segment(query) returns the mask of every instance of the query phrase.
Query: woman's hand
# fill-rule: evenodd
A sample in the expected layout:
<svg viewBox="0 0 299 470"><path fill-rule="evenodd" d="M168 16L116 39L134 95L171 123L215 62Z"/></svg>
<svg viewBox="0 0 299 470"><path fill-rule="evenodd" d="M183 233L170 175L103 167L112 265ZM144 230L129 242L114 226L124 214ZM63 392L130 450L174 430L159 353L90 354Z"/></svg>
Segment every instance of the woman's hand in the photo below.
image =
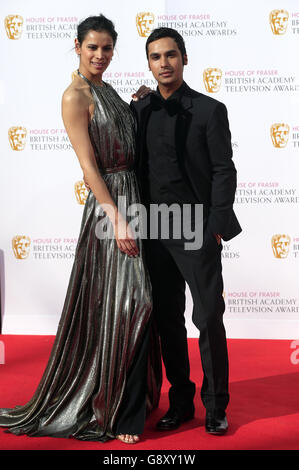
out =
<svg viewBox="0 0 299 470"><path fill-rule="evenodd" d="M113 226L115 237L117 244L118 248L124 253L125 253L129 256L136 256L140 253L136 243L131 230L126 220L118 213L113 221ZM83 176L84 183L87 189L90 190L90 187L87 182L85 176Z"/></svg>
<svg viewBox="0 0 299 470"><path fill-rule="evenodd" d="M141 99L145 98L148 94L153 92L153 90L151 88L147 87L144 85L142 85L132 96L133 101L137 101L140 99Z"/></svg>
<svg viewBox="0 0 299 470"><path fill-rule="evenodd" d="M85 186L88 191L90 191L90 189L91 189L86 180L84 175L83 174L83 178Z"/></svg>
<svg viewBox="0 0 299 470"><path fill-rule="evenodd" d="M114 232L117 245L120 250L121 251L129 256L138 256L139 250L133 235L130 227L125 219L119 214L118 214L115 222L113 226L114 228Z"/></svg>

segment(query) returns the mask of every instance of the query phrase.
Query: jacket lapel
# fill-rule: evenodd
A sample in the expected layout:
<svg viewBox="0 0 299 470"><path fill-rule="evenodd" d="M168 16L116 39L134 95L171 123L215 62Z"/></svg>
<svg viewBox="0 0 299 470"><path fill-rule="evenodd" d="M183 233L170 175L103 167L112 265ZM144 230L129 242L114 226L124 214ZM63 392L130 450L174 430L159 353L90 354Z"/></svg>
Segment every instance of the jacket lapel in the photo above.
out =
<svg viewBox="0 0 299 470"><path fill-rule="evenodd" d="M178 114L176 125L175 139L176 139L175 146L176 144L177 155L178 161L182 170L184 171L183 158L184 160L184 153L186 146L187 135L191 124L192 116L191 112L189 110L193 106L191 97L189 91L189 87L184 83L184 87L180 102L181 106L180 112Z"/></svg>

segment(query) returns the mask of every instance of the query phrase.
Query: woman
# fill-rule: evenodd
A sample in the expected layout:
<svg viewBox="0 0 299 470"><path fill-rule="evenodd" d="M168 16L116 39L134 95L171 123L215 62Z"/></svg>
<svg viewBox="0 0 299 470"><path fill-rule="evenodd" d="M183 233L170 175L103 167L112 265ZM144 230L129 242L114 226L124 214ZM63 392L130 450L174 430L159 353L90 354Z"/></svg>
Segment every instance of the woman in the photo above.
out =
<svg viewBox="0 0 299 470"><path fill-rule="evenodd" d="M102 15L85 19L78 27L75 50L80 59L78 73L71 84L64 92L62 100L62 114L66 130L80 163L84 176L91 190L86 201L75 258L62 315L50 358L40 383L33 397L25 406L0 410L0 425L9 428L9 432L34 436L74 437L79 439L104 441L116 437L126 443L137 443L143 430L146 412L158 404L161 381L159 345L150 323L151 305L151 289L140 240L134 238L125 217L117 208L118 196L126 197L127 206L140 201L135 174L132 169L135 149L135 122L129 107L118 95L111 86L102 81L102 77L112 58L117 37L113 23ZM103 220L113 228L113 238L99 236L99 221L101 228Z"/></svg>

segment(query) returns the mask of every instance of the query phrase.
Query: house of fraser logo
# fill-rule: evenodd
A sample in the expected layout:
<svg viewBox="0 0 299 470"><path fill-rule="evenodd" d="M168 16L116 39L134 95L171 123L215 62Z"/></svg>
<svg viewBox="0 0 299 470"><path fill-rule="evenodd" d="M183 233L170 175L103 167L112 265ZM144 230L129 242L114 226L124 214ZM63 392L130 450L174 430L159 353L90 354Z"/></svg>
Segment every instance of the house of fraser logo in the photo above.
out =
<svg viewBox="0 0 299 470"><path fill-rule="evenodd" d="M36 17L32 16L27 16L24 18L18 14L9 14L4 19L4 23L7 36L9 40L16 40L20 39L31 40L53 40L57 39L59 40L63 39L70 40L76 37L77 26L79 21L78 17L54 16L40 16Z"/></svg>

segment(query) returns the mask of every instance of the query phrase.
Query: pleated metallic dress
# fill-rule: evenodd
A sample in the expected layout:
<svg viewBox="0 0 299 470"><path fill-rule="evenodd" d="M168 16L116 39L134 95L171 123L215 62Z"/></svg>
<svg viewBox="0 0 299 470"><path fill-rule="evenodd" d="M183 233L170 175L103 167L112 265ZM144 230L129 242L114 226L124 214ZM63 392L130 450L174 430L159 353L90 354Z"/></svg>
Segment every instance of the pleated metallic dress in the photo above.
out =
<svg viewBox="0 0 299 470"><path fill-rule="evenodd" d="M49 360L39 384L32 398L27 404L10 409L0 409L0 426L8 428L6 432L36 436L72 437L84 440L106 441L119 433L140 434L143 430L146 413L158 405L161 383L160 345L151 316L152 304L150 279L145 265L143 246L140 239L136 239L140 256L130 257L120 251L114 238L99 236L96 231L106 215L90 190L85 205L75 257L62 314ZM95 86L77 72L88 83L94 102L95 110L89 126L89 133L99 169L114 201L117 205L119 197L125 198L128 207L139 202L139 191L133 167L135 147L135 121L129 107L109 84Z"/></svg>

